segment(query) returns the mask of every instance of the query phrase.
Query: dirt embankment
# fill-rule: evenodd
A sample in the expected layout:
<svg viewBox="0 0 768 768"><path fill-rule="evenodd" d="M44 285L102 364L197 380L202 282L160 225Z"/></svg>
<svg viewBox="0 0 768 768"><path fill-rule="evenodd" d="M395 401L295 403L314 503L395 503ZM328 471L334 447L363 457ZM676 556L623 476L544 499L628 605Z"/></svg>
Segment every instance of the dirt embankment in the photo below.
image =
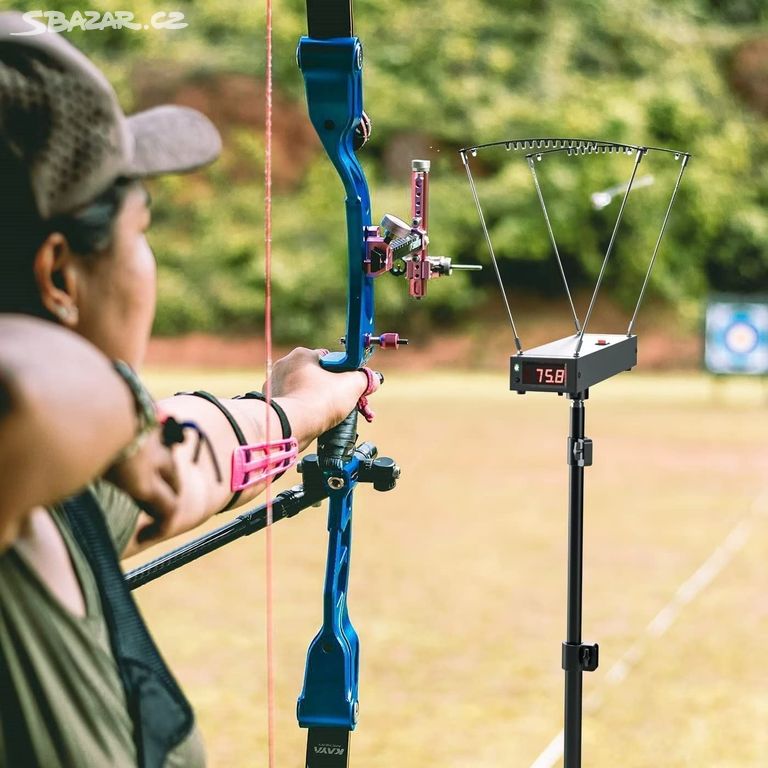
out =
<svg viewBox="0 0 768 768"><path fill-rule="evenodd" d="M433 370L439 368L497 370L505 368L514 349L514 341L509 326L496 322L485 321L475 325L471 331L448 334L429 334L420 339L411 337L409 345L396 352L380 352L377 358L385 369ZM147 361L152 366L223 368L263 367L265 356L265 341L261 336L235 337L192 334L174 338L152 338ZM692 370L700 366L702 345L701 334L694 328L687 328L669 312L649 310L642 316L636 331L639 339L639 367L650 370ZM539 305L534 315L520 313L524 321L517 327L525 349L563 337L574 330L558 307L543 307ZM624 312L610 309L597 313L590 325L590 330L617 333L626 332L627 322ZM276 360L291 348L277 345L272 352Z"/></svg>

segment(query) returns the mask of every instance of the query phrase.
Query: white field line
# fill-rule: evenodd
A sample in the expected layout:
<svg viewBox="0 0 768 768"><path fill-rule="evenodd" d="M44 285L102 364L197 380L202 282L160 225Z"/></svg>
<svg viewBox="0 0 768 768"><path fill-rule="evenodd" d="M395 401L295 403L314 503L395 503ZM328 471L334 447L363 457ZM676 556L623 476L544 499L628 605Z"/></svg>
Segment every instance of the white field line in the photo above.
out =
<svg viewBox="0 0 768 768"><path fill-rule="evenodd" d="M559 732L537 758L531 766L531 768L551 768L562 758L564 751L564 730Z"/></svg>
<svg viewBox="0 0 768 768"><path fill-rule="evenodd" d="M631 645L611 667L604 677L604 685L618 685L624 681L631 670L645 654L647 646L664 635L675 622L685 607L696 599L715 579L745 545L751 536L757 518L768 516L768 488L756 497L749 511L732 529L707 559L677 590L672 598L649 623L637 641ZM552 740L531 765L531 768L553 768L563 756L564 733L562 729ZM603 694L597 690L585 700L584 709L592 712L602 704Z"/></svg>

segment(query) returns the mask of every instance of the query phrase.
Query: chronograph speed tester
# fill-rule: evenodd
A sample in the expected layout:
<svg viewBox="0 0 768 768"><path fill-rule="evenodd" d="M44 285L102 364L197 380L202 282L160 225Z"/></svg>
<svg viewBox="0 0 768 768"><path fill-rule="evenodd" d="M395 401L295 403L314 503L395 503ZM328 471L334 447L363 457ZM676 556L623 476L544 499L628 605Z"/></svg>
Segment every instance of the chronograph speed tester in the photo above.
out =
<svg viewBox="0 0 768 768"><path fill-rule="evenodd" d="M519 394L531 392L552 392L570 399L570 430L567 441L567 461L569 472L567 613L567 634L562 646L561 664L565 674L564 721L562 752L564 768L581 768L582 689L583 673L597 670L599 645L584 642L582 638L583 536L584 528L584 470L593 462L593 443L585 434L585 404L591 387L637 365L638 346L635 323L679 186L690 156L686 152L595 140L542 138L510 140L467 148L460 152L512 329L516 351L510 356L509 388ZM496 228L487 222L472 173L472 159L480 152L511 152L523 150L531 174L553 252L571 311L575 334L525 350L518 333L499 269L490 232ZM628 181L612 186L611 191L624 192L583 323L577 313L536 168L542 161L557 158L606 156L610 167L611 156L629 162ZM663 196L666 209L634 311L625 333L586 333L640 163L650 155L659 160L661 177L670 179L673 189L670 197ZM502 165L497 157L480 168L484 176L488 169ZM654 185L656 175L643 177L647 183L636 183L637 188Z"/></svg>
<svg viewBox="0 0 768 768"><path fill-rule="evenodd" d="M522 394L528 391L553 392L573 395L621 372L632 369L637 364L637 337L613 334L586 334L580 349L576 354L579 339L577 335L538 346L512 356L510 360L510 389Z"/></svg>

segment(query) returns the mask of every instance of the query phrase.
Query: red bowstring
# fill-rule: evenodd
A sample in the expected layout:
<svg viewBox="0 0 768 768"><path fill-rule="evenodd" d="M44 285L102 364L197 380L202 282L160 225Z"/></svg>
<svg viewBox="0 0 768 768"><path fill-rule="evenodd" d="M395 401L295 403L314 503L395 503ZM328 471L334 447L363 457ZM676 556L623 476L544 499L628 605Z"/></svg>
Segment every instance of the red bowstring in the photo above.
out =
<svg viewBox="0 0 768 768"><path fill-rule="evenodd" d="M266 403L266 441L268 445L271 440L270 430L272 411L271 405L272 337L271 313L272 309L271 283L272 185L272 0L265 0L266 4L265 129L265 221L264 231L265 251L265 333L266 379L265 393ZM273 557L272 534L273 513L272 500L272 477L267 479L266 492L267 516L266 539L266 573L265 577L266 599L267 690L268 700L268 768L275 768L275 679L274 646L273 581Z"/></svg>

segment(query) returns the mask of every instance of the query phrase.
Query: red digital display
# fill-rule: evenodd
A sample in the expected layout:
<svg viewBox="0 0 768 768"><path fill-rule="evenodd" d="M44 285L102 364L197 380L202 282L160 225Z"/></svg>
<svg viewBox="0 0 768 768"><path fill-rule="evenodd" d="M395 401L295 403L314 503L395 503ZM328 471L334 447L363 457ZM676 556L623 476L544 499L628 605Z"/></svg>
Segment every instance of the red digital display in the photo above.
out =
<svg viewBox="0 0 768 768"><path fill-rule="evenodd" d="M522 380L524 384L546 385L555 386L565 386L567 382L567 368L565 364L548 365L533 363L524 363L522 371Z"/></svg>

